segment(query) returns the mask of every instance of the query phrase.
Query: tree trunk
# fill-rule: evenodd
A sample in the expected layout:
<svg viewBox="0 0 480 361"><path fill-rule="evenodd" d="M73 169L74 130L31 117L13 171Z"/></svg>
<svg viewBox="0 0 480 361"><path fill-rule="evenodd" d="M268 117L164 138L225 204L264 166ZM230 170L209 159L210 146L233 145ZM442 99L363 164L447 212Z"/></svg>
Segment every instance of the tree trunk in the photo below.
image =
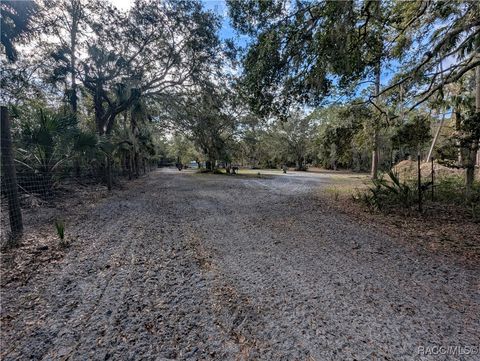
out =
<svg viewBox="0 0 480 361"><path fill-rule="evenodd" d="M433 151L440 134L442 128L444 123L446 109L444 109L441 119L440 124L439 124L436 132L430 147L426 160L426 162L430 162L432 158Z"/></svg>
<svg viewBox="0 0 480 361"><path fill-rule="evenodd" d="M134 151L134 174L137 179L140 175L139 155L137 151Z"/></svg>
<svg viewBox="0 0 480 361"><path fill-rule="evenodd" d="M215 167L215 160L214 160L210 157L209 156L206 162L206 169L209 171L213 171Z"/></svg>
<svg viewBox="0 0 480 361"><path fill-rule="evenodd" d="M112 181L112 160L110 156L108 154L106 157L106 175L107 187L110 192L112 188L113 179Z"/></svg>
<svg viewBox="0 0 480 361"><path fill-rule="evenodd" d="M81 169L80 162L78 158L76 158L74 162L75 170L75 174L77 178L80 178L81 174Z"/></svg>
<svg viewBox="0 0 480 361"><path fill-rule="evenodd" d="M94 103L95 117L95 121L97 129L97 131L100 136L104 135L106 130L105 126L104 113L102 102L101 91L101 84L97 82L94 97Z"/></svg>
<svg viewBox="0 0 480 361"><path fill-rule="evenodd" d="M128 171L127 158L126 154L122 152L120 162L121 163L122 175L124 176L128 174Z"/></svg>
<svg viewBox="0 0 480 361"><path fill-rule="evenodd" d="M22 235L23 230L22 214L21 212L14 161L10 128L10 121L7 108L3 105L1 108L1 155L4 186L4 190L7 196L9 212L10 230L11 228L12 240Z"/></svg>
<svg viewBox="0 0 480 361"><path fill-rule="evenodd" d="M116 113L109 116L106 122L105 129L106 129L105 132L107 134L111 134L111 133L113 129L114 123L115 125L115 121L116 115L119 113Z"/></svg>
<svg viewBox="0 0 480 361"><path fill-rule="evenodd" d="M128 156L129 168L129 179L130 181L133 177L133 161L132 152L129 152Z"/></svg>
<svg viewBox="0 0 480 361"><path fill-rule="evenodd" d="M458 149L457 163L461 168L463 165L464 160L463 151L462 147L463 147L462 141L460 139L456 140L456 145ZM454 121L455 126L455 130L458 131L461 129L461 120L460 115L458 110L454 108L452 113L452 117L454 117L455 123Z"/></svg>
<svg viewBox="0 0 480 361"><path fill-rule="evenodd" d="M467 198L470 198L473 184L475 176L475 166L477 159L477 154L479 143L479 139L474 139L470 147L468 157L468 162L466 170L466 194ZM475 91L476 109L477 121L480 116L480 66L477 66L475 70Z"/></svg>
<svg viewBox="0 0 480 361"><path fill-rule="evenodd" d="M302 171L306 170L304 165L305 161L304 162L305 158L302 156L298 156L296 162L297 169L298 171Z"/></svg>
<svg viewBox="0 0 480 361"><path fill-rule="evenodd" d="M378 173L379 153L378 146L379 148L379 142L378 138L379 128L380 114L378 118L379 119L375 119L375 123L373 129L373 144L372 155L371 174L371 178L375 181L378 177ZM379 100L378 98L380 91L380 79L381 75L380 66L380 62L375 69L375 101L378 107Z"/></svg>
<svg viewBox="0 0 480 361"><path fill-rule="evenodd" d="M76 0L72 0L71 4L72 6L72 26L70 32L70 43L71 53L70 57L71 79L71 85L70 104L72 113L75 115L77 114L77 95L76 72L76 51L77 39L79 16L79 12L82 9L79 9L79 5Z"/></svg>
<svg viewBox="0 0 480 361"><path fill-rule="evenodd" d="M373 143L372 157L371 172L371 178L375 181L378 177L378 165L379 161L378 142L378 130L376 126L374 126Z"/></svg>

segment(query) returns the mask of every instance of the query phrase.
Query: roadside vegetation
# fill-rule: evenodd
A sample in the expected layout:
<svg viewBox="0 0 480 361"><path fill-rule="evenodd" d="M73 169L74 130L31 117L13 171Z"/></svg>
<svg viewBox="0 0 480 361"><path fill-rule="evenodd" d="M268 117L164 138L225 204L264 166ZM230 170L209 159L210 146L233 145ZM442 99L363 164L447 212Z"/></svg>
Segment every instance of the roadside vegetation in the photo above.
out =
<svg viewBox="0 0 480 361"><path fill-rule="evenodd" d="M283 1L226 1L231 32L248 40L246 44L219 35L223 19L199 1L137 1L127 10L120 10L110 1L58 0L38 0L26 2L2 2L2 104L10 118L14 165L20 194L39 204L53 199L66 178L84 184L102 184L110 190L119 183L119 177L133 179L160 165L199 168L202 172L235 173L235 169L287 169L303 171L313 168L369 173L372 182L355 196L375 212L401 208L422 212L426 201L462 207L477 219L480 122L480 4L475 1L410 2L398 1L318 1L289 4ZM406 178L396 169L409 161L413 169ZM2 187L3 197L11 192Z"/></svg>

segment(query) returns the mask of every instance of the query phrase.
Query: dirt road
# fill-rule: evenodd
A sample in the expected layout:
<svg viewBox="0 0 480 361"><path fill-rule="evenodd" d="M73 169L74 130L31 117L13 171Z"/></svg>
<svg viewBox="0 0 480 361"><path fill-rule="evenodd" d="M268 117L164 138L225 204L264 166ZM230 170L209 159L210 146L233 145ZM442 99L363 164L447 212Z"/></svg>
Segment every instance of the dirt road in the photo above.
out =
<svg viewBox="0 0 480 361"><path fill-rule="evenodd" d="M366 224L360 224L333 210L326 201L312 194L333 181L328 175L301 176L292 174L264 178L204 175L173 171L157 171L138 181L129 189L97 202L77 222L67 224L67 232L74 241L63 259L41 267L26 283L5 285L2 290L2 317L1 360L174 360L233 360L237 359L286 360L475 360L479 355L429 355L421 352L435 346L478 347L480 336L479 267L462 266L454 259L434 257L403 242L388 237Z"/></svg>

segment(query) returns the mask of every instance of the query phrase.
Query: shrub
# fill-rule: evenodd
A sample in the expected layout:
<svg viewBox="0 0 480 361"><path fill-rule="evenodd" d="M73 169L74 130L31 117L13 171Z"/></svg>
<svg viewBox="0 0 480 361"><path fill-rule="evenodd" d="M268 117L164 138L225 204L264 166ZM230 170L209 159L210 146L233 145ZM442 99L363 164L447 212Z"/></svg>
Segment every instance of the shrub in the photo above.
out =
<svg viewBox="0 0 480 361"><path fill-rule="evenodd" d="M397 174L390 170L387 174L388 178L387 180L382 174L377 180L373 180L373 185L365 192L360 192L356 195L355 199L359 200L366 204L370 209L378 210L400 206L405 208L409 208L414 205L417 199L417 190L415 186L404 182L401 182Z"/></svg>
<svg viewBox="0 0 480 361"><path fill-rule="evenodd" d="M382 210L386 211L399 208L408 209L418 204L418 184L413 180L409 180L405 182L400 181L398 175L392 171L387 173L387 177L382 176L378 180L372 181L372 185L365 191L359 191L353 196L354 200L359 201L366 205L369 209L377 211ZM480 219L480 182L475 182L468 200L465 197L465 181L462 176L455 175L438 178L435 182L433 191L434 199L431 198L431 182L423 183L421 189L423 193L423 202L431 206L434 205L454 206L463 208L474 220Z"/></svg>

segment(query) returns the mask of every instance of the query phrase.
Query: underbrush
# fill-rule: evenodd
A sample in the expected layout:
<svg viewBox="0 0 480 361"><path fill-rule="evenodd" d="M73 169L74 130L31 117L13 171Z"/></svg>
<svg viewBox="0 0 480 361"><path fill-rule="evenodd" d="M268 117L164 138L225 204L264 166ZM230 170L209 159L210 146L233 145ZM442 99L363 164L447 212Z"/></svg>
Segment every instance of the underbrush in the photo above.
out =
<svg viewBox="0 0 480 361"><path fill-rule="evenodd" d="M392 171L387 173L388 179L383 174L376 180L372 180L372 185L368 187L366 191L359 191L354 195L354 199L364 203L369 208L373 210L383 210L398 207L409 208L413 206L418 198L418 193L414 184L409 182L401 182L397 174Z"/></svg>
<svg viewBox="0 0 480 361"><path fill-rule="evenodd" d="M354 194L353 199L363 204L369 209L373 211L380 211L386 213L395 212L410 213L419 211L419 193L418 184L413 180L401 181L396 173L391 171L376 180L372 181L372 183L366 190L358 191ZM462 213L476 221L480 220L480 182L475 182L471 193L467 200L465 192L464 181L463 176L453 175L437 179L433 185L431 182L423 183L420 189L423 208L432 211L436 208L440 208L451 207L462 211Z"/></svg>

